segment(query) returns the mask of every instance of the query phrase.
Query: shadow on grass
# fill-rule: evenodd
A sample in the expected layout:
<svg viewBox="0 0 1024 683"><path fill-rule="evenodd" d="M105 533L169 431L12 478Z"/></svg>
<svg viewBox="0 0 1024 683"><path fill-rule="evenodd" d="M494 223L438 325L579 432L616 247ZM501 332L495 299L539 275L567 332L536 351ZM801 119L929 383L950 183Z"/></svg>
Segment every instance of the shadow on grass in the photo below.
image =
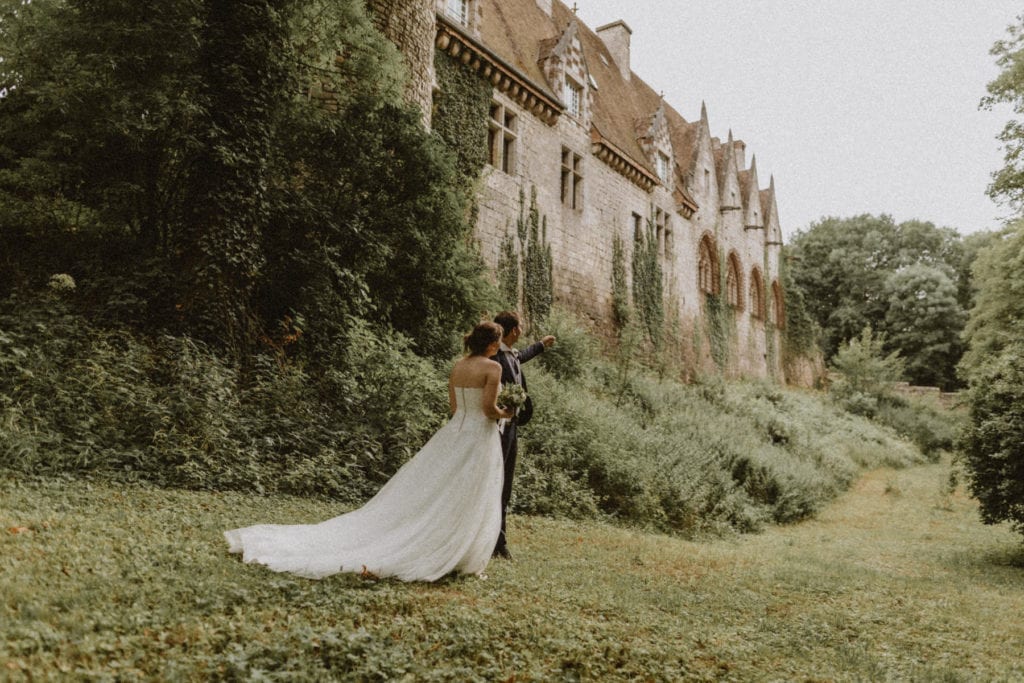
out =
<svg viewBox="0 0 1024 683"><path fill-rule="evenodd" d="M982 554L979 558L979 564L1005 567L1024 568L1024 541L1015 545L997 549Z"/></svg>

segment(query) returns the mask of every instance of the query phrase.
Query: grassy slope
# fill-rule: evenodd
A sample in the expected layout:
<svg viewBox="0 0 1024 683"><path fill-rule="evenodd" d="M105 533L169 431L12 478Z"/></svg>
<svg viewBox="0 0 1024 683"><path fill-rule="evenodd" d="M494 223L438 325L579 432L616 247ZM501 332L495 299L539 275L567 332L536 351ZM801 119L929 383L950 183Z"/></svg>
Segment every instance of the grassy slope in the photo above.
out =
<svg viewBox="0 0 1024 683"><path fill-rule="evenodd" d="M250 679L257 673L357 680L502 680L654 680L691 679L938 680L1015 679L1024 676L1024 558L1019 539L1006 529L980 526L974 504L961 493L944 494L948 464L870 472L814 520L752 536L693 542L595 524L519 517L512 520L516 563L493 562L487 580L455 578L431 586L369 581L347 576L315 582L273 574L226 555L219 530L259 521L315 521L338 512L325 502L122 487L50 479L19 484L13 475L0 475L0 583L2 591L0 678L71 674L121 678Z"/></svg>

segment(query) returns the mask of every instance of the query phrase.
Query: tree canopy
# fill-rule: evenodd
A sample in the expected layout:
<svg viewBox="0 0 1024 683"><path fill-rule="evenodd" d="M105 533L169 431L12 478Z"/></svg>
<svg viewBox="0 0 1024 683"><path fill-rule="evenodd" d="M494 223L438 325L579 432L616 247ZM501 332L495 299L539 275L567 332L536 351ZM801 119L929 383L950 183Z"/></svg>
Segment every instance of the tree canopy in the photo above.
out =
<svg viewBox="0 0 1024 683"><path fill-rule="evenodd" d="M980 501L982 518L988 523L1009 521L1024 534L1024 341L1024 222L1018 222L980 253L975 265L976 297L965 332L968 348L961 365L969 384L967 394L970 418L960 443L968 469L972 492Z"/></svg>
<svg viewBox="0 0 1024 683"><path fill-rule="evenodd" d="M960 235L951 228L940 228L929 222L909 221L897 224L889 215L862 215L849 218L825 218L795 235L788 248L792 279L806 295L806 310L822 329L822 342L827 359L833 357L843 342L856 338L866 326L886 336L886 351L900 351L907 363L907 378L916 383L953 387L956 383L954 367L959 358L958 337L963 326L964 307L969 299L969 272Z"/></svg>
<svg viewBox="0 0 1024 683"><path fill-rule="evenodd" d="M996 42L990 52L996 59L996 63L1001 70L997 78L988 84L989 95L982 100L982 107L989 108L1001 103L1011 105L1013 111L1018 117L1024 114L1024 13L1007 30L1007 37ZM1004 167L993 174L993 181L989 188L989 193L994 199L1006 202L1019 214L1024 210L1024 122L1017 118L1007 122L998 137L1005 149Z"/></svg>
<svg viewBox="0 0 1024 683"><path fill-rule="evenodd" d="M301 2L297 0L170 0L155 5L124 0L4 0L0 15L4 42L0 79L0 219L0 295L45 283L51 274L65 272L78 280L80 297L103 315L152 329L178 328L243 353L285 320L304 319L308 340L343 325L347 316L370 316L411 336L422 352L447 353L451 331L470 323L488 292L480 263L469 245L469 189L444 143L423 129L419 113L400 99L404 69L396 49L374 29L360 0Z"/></svg>

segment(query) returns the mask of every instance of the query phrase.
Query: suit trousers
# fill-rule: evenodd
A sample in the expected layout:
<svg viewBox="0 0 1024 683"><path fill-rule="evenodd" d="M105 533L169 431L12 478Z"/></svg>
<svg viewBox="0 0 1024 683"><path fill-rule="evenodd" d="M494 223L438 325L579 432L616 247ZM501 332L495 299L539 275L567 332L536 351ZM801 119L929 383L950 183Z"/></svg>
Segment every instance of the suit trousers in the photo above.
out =
<svg viewBox="0 0 1024 683"><path fill-rule="evenodd" d="M512 485L517 453L517 425L513 422L509 422L506 426L500 437L504 464L504 477L501 495L501 531L496 546L496 550L506 547L506 514L512 491Z"/></svg>

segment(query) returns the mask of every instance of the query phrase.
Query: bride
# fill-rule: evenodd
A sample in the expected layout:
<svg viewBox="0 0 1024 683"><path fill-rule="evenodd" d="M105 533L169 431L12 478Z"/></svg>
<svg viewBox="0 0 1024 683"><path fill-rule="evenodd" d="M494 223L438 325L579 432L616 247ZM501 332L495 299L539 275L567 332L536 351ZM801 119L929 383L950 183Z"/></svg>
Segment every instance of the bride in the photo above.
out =
<svg viewBox="0 0 1024 683"><path fill-rule="evenodd" d="M381 577L394 577L406 581L433 581L454 571L480 575L488 564L500 530L503 466L497 419L513 417L512 411L497 407L496 401L500 385L501 366L490 359L499 349L503 329L495 323L483 322L463 339L467 355L454 364L449 380L449 402L453 416L363 507L338 517L310 525L257 525L223 532L232 553L241 553L244 562L263 564L273 570L317 579L341 572L368 572Z"/></svg>

